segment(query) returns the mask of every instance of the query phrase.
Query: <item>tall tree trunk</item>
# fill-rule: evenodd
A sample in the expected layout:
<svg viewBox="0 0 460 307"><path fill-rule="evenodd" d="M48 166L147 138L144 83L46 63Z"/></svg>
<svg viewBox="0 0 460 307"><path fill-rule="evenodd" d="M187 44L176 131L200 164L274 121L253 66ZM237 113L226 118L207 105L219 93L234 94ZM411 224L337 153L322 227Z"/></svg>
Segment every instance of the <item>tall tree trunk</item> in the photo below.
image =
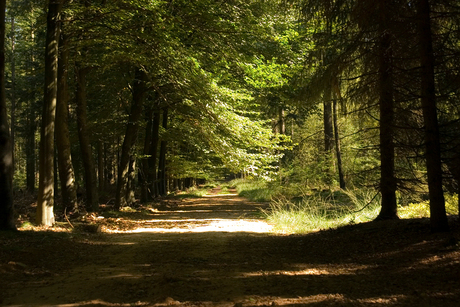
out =
<svg viewBox="0 0 460 307"><path fill-rule="evenodd" d="M15 151L16 151L15 147L16 141L15 143L16 109L16 74L15 43L16 45L15 38L15 20L13 16L11 19L11 93L10 97L11 101L11 121L10 119L11 125L10 130L11 136L12 150L13 152L12 156L13 160L12 165L13 163L13 175L15 168Z"/></svg>
<svg viewBox="0 0 460 307"><path fill-rule="evenodd" d="M69 55L68 42L67 38L61 36L61 48L58 71L58 87L56 113L56 143L58 155L58 163L59 175L61 186L61 191L63 204L68 213L77 209L77 200L75 174L72 162L70 138L68 123L68 105L69 101L68 76L68 61Z"/></svg>
<svg viewBox="0 0 460 307"><path fill-rule="evenodd" d="M380 33L378 50L379 64L379 71L378 69L380 97L379 99L380 115L380 150L381 170L380 189L382 197L381 211L376 219L398 219L397 213L396 190L396 180L394 174L395 157L394 148L394 113L393 82L392 59L392 46L390 28L390 3L385 0L379 0L381 20L379 25Z"/></svg>
<svg viewBox="0 0 460 307"><path fill-rule="evenodd" d="M40 225L50 226L54 224L54 216L53 212L54 202L54 147L55 117L57 93L58 67L59 20L62 4L62 0L50 1L48 5L47 24L45 54L45 79L44 100L41 131L39 162L39 188L38 193L36 223Z"/></svg>
<svg viewBox="0 0 460 307"><path fill-rule="evenodd" d="M80 66L77 62L75 66L76 88L76 109L78 132L84 170L85 185L87 201L87 209L91 211L97 211L99 206L98 201L98 197L97 182L95 164L92 152L88 129L87 118L86 84L86 75L89 69L80 67Z"/></svg>
<svg viewBox="0 0 460 307"><path fill-rule="evenodd" d="M324 143L325 147L324 147L326 152L330 152L332 150L334 142L333 133L332 105L331 100L331 91L329 87L327 87L324 94L324 100L323 105L324 109L323 113L324 135Z"/></svg>
<svg viewBox="0 0 460 307"><path fill-rule="evenodd" d="M26 142L26 185L27 191L31 194L35 193L36 171L36 141L35 137L37 128L36 112L34 107L35 99L35 93L32 92L28 94L27 113ZM32 53L29 64L30 68L30 74L35 75L34 67L35 59L34 53ZM32 28L30 35L30 40L33 45L35 42L35 34ZM32 88L36 88L34 81L31 85Z"/></svg>
<svg viewBox="0 0 460 307"><path fill-rule="evenodd" d="M333 104L333 121L334 131L335 147L338 173L339 177L339 184L341 189L346 189L346 185L343 172L342 161L342 156L340 142L338 123L338 111L337 100L341 99L340 89L337 80L334 80L333 87L333 93L334 97Z"/></svg>
<svg viewBox="0 0 460 307"><path fill-rule="evenodd" d="M129 171L131 156L131 151L136 141L139 125L139 120L141 116L143 107L143 103L146 93L146 85L147 77L146 72L138 68L135 73L135 79L133 83L131 112L130 113L122 148L118 171L117 187L116 192L115 207L119 209L127 204L126 191L129 178Z"/></svg>
<svg viewBox="0 0 460 307"><path fill-rule="evenodd" d="M134 193L135 188L135 184L136 164L136 160L134 156L135 155L130 155L129 168L128 167L127 182L125 191L125 195L126 205L131 206L135 201L135 191Z"/></svg>
<svg viewBox="0 0 460 307"><path fill-rule="evenodd" d="M157 159L158 153L159 135L160 119L160 115L161 115L159 110L154 110L152 125L152 137L149 154L149 162L148 179L150 186L149 188L151 197L155 198L159 196L159 192L157 176Z"/></svg>
<svg viewBox="0 0 460 307"><path fill-rule="evenodd" d="M13 200L12 186L13 172L12 142L8 124L8 119L6 103L5 82L5 17L6 1L2 0L0 3L0 230L15 230Z"/></svg>
<svg viewBox="0 0 460 307"><path fill-rule="evenodd" d="M146 122L146 126L144 144L143 152L144 158L143 156L142 162L139 173L139 181L141 189L141 195L140 199L141 203L145 203L150 199L148 190L149 186L148 176L149 168L149 158L148 156L150 152L150 148L152 143L152 137L153 115L153 108L149 107L146 111L146 117L145 115Z"/></svg>
<svg viewBox="0 0 460 307"><path fill-rule="evenodd" d="M31 194L35 193L36 170L36 153L35 155L36 145L35 136L37 127L36 122L36 114L31 101L27 108L28 108L27 112L26 149L25 147L26 155L26 185L27 191Z"/></svg>
<svg viewBox="0 0 460 307"><path fill-rule="evenodd" d="M159 162L158 171L159 193L162 197L167 195L167 187L166 164L166 157L167 145L167 141L163 138L161 141L160 145ZM166 106L163 111L162 123L162 127L166 130L167 129L168 115L168 109Z"/></svg>
<svg viewBox="0 0 460 307"><path fill-rule="evenodd" d="M100 139L97 144L97 148L98 164L97 162L98 168L98 175L97 173L99 191L100 193L105 191L105 185L106 179L104 169L104 149L104 145L103 143Z"/></svg>
<svg viewBox="0 0 460 307"><path fill-rule="evenodd" d="M445 201L443 192L441 154L439 136L439 130L437 114L435 87L434 65L435 60L433 51L429 0L417 0L417 7L418 27L421 68L421 101L425 128L426 160L429 190L430 206L430 212L431 230L434 232L449 230L445 207Z"/></svg>

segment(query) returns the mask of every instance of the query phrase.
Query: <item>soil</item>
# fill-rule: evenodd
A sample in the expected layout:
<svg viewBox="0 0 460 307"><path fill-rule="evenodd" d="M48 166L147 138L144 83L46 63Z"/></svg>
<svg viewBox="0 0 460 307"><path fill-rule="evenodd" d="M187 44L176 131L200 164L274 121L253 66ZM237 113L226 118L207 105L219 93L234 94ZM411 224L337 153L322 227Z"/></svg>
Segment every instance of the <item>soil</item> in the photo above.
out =
<svg viewBox="0 0 460 307"><path fill-rule="evenodd" d="M86 216L85 221L72 220L54 229L0 233L0 306L220 306L460 306L460 246L457 240L460 233L457 221L451 221L452 233L430 234L428 219L385 221L354 225L302 235L277 234L270 231L271 227L261 218L260 209L267 209L267 204L250 202L235 195L221 195L213 194L206 197L166 201L154 207L141 207L117 213L106 210L96 215Z"/></svg>

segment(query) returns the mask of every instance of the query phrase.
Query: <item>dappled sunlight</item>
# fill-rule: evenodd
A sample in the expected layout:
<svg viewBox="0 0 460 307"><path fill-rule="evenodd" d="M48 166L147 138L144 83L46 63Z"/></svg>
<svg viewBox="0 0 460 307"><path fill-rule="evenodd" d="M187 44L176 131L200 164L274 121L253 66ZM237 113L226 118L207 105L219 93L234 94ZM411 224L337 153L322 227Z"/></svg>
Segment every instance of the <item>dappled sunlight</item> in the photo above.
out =
<svg viewBox="0 0 460 307"><path fill-rule="evenodd" d="M255 220L247 220L239 219L241 220L219 219L179 219L173 220L169 219L167 220L149 220L141 222L144 225L148 225L151 227L141 227L129 230L109 229L103 229L104 232L111 233L141 233L145 232L168 233L182 233L205 232L242 232L265 233L272 231L272 226L263 221Z"/></svg>
<svg viewBox="0 0 460 307"><path fill-rule="evenodd" d="M239 195L237 194L233 194L228 193L224 194L215 194L211 195L207 194L208 195L203 195L204 198L211 198L218 197L222 198L235 197Z"/></svg>
<svg viewBox="0 0 460 307"><path fill-rule="evenodd" d="M284 270L264 271L244 273L240 276L245 277L282 276L280 275L289 276L311 276L332 275L336 276L343 275L352 275L359 274L359 271L367 269L375 268L375 266L367 265L359 265L355 264L355 265L346 266L342 265L327 265L321 266L316 264L315 267L301 268L299 265L299 270Z"/></svg>

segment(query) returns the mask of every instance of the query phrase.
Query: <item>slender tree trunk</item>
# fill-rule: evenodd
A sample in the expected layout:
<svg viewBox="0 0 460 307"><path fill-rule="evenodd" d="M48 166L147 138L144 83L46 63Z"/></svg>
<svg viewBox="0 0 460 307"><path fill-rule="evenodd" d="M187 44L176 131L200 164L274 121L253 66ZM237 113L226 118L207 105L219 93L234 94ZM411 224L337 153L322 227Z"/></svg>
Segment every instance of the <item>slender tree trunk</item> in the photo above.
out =
<svg viewBox="0 0 460 307"><path fill-rule="evenodd" d="M148 177L149 167L149 156L152 139L153 114L153 108L149 107L146 111L146 117L145 115L146 122L146 126L144 144L143 153L145 157L143 157L142 162L139 173L139 181L141 189L141 195L140 199L141 203L146 203L149 199L149 195L148 191L149 185Z"/></svg>
<svg viewBox="0 0 460 307"><path fill-rule="evenodd" d="M85 185L87 201L87 210L94 211L98 211L98 195L96 171L88 129L87 118L86 84L86 75L88 71L88 68L83 68L77 63L75 66L76 88L76 109L78 132L84 170Z"/></svg>
<svg viewBox="0 0 460 307"><path fill-rule="evenodd" d="M139 120L142 114L143 104L144 98L146 94L146 85L147 77L146 72L140 69L136 69L135 78L133 85L133 94L131 110L122 147L121 155L118 170L118 174L115 205L118 210L127 204L126 195L126 191L129 178L129 171L131 156L131 151L136 141L139 125Z"/></svg>
<svg viewBox="0 0 460 307"><path fill-rule="evenodd" d="M11 20L11 93L10 97L11 101L11 121L10 119L11 125L10 129L11 137L12 148L13 154L12 153L13 161L13 174L16 167L15 164L16 159L15 158L15 151L16 151L15 147L16 141L15 143L16 115L16 75L15 43L16 45L15 38L15 21L14 16Z"/></svg>
<svg viewBox="0 0 460 307"><path fill-rule="evenodd" d="M58 155L58 161L59 175L61 186L61 191L63 204L68 213L77 209L77 200L75 175L71 155L71 150L70 137L68 123L68 105L69 101L68 76L68 55L69 57L68 41L66 38L61 36L61 51L59 60L58 75L58 87L56 113L56 143Z"/></svg>
<svg viewBox="0 0 460 307"><path fill-rule="evenodd" d="M58 66L59 21L62 4L62 0L50 1L48 7L45 55L45 78L44 101L41 130L39 164L39 184L36 221L40 225L50 226L54 224L54 215L53 211L54 203L54 145L55 117L57 93Z"/></svg>
<svg viewBox="0 0 460 307"><path fill-rule="evenodd" d="M35 192L36 172L36 142L35 138L37 127L36 113L34 108L35 98L35 93L31 92L28 96L27 111L26 144L26 186L28 193L32 194ZM35 57L33 52L30 59L30 70L29 74L34 76L35 72L34 69ZM35 42L35 35L33 29L30 34L30 41L33 45ZM29 85L33 88L35 88L35 82Z"/></svg>
<svg viewBox="0 0 460 307"><path fill-rule="evenodd" d="M125 191L126 193L125 195L126 205L131 206L135 201L135 191L134 193L135 185L136 164L136 158L132 155L130 156L129 167L127 177L128 178Z"/></svg>
<svg viewBox="0 0 460 307"><path fill-rule="evenodd" d="M343 174L342 161L342 152L340 148L339 126L337 116L338 118L337 103L337 99L341 99L340 90L338 84L334 84L335 92L335 98L332 103L332 107L334 127L335 150L335 152L337 159L337 169L339 173L339 180L340 188L344 190L346 189L345 179Z"/></svg>
<svg viewBox="0 0 460 307"><path fill-rule="evenodd" d="M35 191L35 185L36 177L35 179L36 171L35 173L36 163L36 156L35 152L36 146L35 137L37 125L36 127L36 115L33 107L32 102L28 105L27 116L27 120L26 149L25 147L26 155L26 183L27 191L32 195Z"/></svg>
<svg viewBox="0 0 460 307"><path fill-rule="evenodd" d="M12 187L13 172L12 141L8 124L8 119L6 102L5 83L5 17L6 1L2 0L0 3L0 230L15 230L13 199Z"/></svg>
<svg viewBox="0 0 460 307"><path fill-rule="evenodd" d="M157 176L157 162L158 150L159 138L160 116L160 110L154 110L152 126L152 139L150 147L149 162L148 180L150 184L150 195L155 198L159 196L159 190Z"/></svg>
<svg viewBox="0 0 460 307"><path fill-rule="evenodd" d="M419 43L421 67L421 100L425 129L426 159L430 204L430 212L431 230L434 232L445 231L449 230L448 222L445 207L445 201L443 192L441 154L439 136L439 130L437 113L435 87L434 64L435 60L433 51L430 14L430 5L429 0L417 0L417 6Z"/></svg>
<svg viewBox="0 0 460 307"><path fill-rule="evenodd" d="M283 107L279 107L278 114L278 115L279 133L284 135L286 133L285 120L285 112Z"/></svg>
<svg viewBox="0 0 460 307"><path fill-rule="evenodd" d="M398 219L397 213L396 190L396 180L394 174L394 163L395 159L394 146L394 115L393 82L392 59L392 46L390 28L390 3L385 0L379 0L381 18L380 23L380 40L378 48L379 58L379 81L380 97L379 101L380 111L380 148L381 172L380 189L382 197L381 211L376 219Z"/></svg>
<svg viewBox="0 0 460 307"><path fill-rule="evenodd" d="M332 150L334 142L333 133L332 105L331 100L331 92L330 88L327 88L324 95L324 100L323 105L324 109L323 113L324 133L324 138L325 136L324 143L325 147L324 147L326 152L330 152Z"/></svg>
<svg viewBox="0 0 460 307"><path fill-rule="evenodd" d="M163 138L161 141L160 146L159 160L158 173L159 189L159 193L162 197L167 195L167 187L166 164L166 157L167 145L167 141ZM162 127L166 130L167 129L168 115L168 109L166 106L163 111L162 123Z"/></svg>
<svg viewBox="0 0 460 307"><path fill-rule="evenodd" d="M103 152L104 145L103 143L100 139L97 144L98 166L98 175L97 173L99 191L100 193L105 191L105 185L106 179L105 181L104 162L104 150Z"/></svg>

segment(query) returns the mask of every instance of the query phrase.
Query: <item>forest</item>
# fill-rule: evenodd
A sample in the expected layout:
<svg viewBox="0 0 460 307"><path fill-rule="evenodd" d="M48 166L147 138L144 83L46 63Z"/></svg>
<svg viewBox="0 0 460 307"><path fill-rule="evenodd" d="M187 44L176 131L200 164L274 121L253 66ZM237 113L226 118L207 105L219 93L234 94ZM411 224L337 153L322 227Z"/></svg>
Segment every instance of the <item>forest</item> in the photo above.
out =
<svg viewBox="0 0 460 307"><path fill-rule="evenodd" d="M452 0L12 0L0 0L0 248L0 305L10 306L338 306L457 306L459 297L460 251L460 3Z"/></svg>
<svg viewBox="0 0 460 307"><path fill-rule="evenodd" d="M456 214L460 174L459 135L459 5L454 1L332 1L239 1L102 1L16 1L6 3L3 30L2 138L1 229L14 229L13 195L36 194L38 225L53 225L57 212L98 211L100 205L109 201L119 210L138 201L142 203L207 182L236 178L252 181L289 198L320 190L375 190L381 207L377 219L397 219L399 207L418 202L428 202L432 231L444 231L449 228L447 214ZM446 211L446 199L450 200L450 210Z"/></svg>

